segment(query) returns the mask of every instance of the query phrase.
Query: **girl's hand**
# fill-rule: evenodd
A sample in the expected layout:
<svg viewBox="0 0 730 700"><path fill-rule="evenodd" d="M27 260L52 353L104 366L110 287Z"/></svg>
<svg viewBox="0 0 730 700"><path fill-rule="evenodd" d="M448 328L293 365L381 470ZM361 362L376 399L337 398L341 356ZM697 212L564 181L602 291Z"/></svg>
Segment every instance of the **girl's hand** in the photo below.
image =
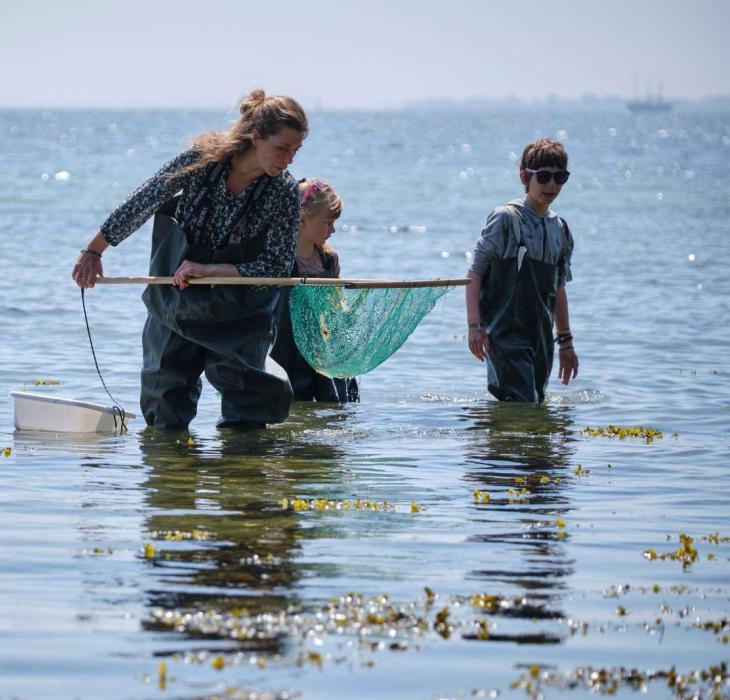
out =
<svg viewBox="0 0 730 700"><path fill-rule="evenodd" d="M572 347L559 350L559 370L558 375L563 384L567 385L572 377L574 380L578 374L579 361L577 355Z"/></svg>
<svg viewBox="0 0 730 700"><path fill-rule="evenodd" d="M481 361L484 361L486 356L490 349L489 341L486 332L480 328L470 328L468 332L468 341L469 349L474 356Z"/></svg>
<svg viewBox="0 0 730 700"><path fill-rule="evenodd" d="M101 261L101 256L86 252L82 252L79 256L74 266L72 273L72 278L80 288L93 288L96 282L96 278L103 275L103 269Z"/></svg>
<svg viewBox="0 0 730 700"><path fill-rule="evenodd" d="M188 279L206 276L206 271L207 265L194 262L188 260L184 260L175 273L173 277L173 285L182 290L189 286Z"/></svg>

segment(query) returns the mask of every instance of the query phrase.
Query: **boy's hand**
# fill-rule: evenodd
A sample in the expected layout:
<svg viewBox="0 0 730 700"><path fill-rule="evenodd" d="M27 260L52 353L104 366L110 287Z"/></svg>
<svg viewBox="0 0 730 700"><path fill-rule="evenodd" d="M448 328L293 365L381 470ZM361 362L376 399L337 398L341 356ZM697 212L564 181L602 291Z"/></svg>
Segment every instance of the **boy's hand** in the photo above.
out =
<svg viewBox="0 0 730 700"><path fill-rule="evenodd" d="M471 328L468 332L468 343L470 351L475 357L481 361L484 361L490 347L489 341L486 332L480 328Z"/></svg>
<svg viewBox="0 0 730 700"><path fill-rule="evenodd" d="M563 384L567 385L572 377L574 380L578 374L579 361L577 355L572 347L571 348L561 349L559 351L559 370L558 375Z"/></svg>

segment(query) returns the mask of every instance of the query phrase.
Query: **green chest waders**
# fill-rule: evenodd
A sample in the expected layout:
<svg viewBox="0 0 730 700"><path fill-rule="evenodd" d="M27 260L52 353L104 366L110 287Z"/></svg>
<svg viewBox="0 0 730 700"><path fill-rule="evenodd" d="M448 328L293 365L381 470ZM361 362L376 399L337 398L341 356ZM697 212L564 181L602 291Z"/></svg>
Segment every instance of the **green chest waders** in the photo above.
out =
<svg viewBox="0 0 730 700"><path fill-rule="evenodd" d="M480 298L481 317L490 343L490 350L487 355L488 391L498 399L538 403L543 401L553 362L553 344L552 333L559 267L528 257L522 241L516 210L509 206L512 222L512 232L517 242L517 256L492 262L483 280Z"/></svg>
<svg viewBox="0 0 730 700"><path fill-rule="evenodd" d="M143 333L143 359L141 407L148 424L164 429L186 427L195 415L202 384L200 378L202 371L221 395L221 417L217 425L259 426L284 421L288 414L292 394L289 382L264 371L264 364L271 345L273 333L273 316L279 293L277 289L234 286L191 286L184 290L168 285L149 285L142 296L149 312ZM183 231L169 212L175 210L171 202L155 214L150 265L150 276L172 276L184 259L202 263L240 263L255 258L263 249L263 241L254 240L216 250L189 244Z"/></svg>

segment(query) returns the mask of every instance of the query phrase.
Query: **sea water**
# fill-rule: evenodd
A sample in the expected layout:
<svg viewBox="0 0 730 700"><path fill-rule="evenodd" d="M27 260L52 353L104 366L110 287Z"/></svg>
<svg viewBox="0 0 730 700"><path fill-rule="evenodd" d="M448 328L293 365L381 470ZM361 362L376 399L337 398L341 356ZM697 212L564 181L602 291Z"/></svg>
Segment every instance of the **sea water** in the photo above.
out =
<svg viewBox="0 0 730 700"><path fill-rule="evenodd" d="M344 406L295 404L285 424L247 433L215 429L219 398L208 384L189 432L154 433L135 420L126 436L15 433L10 390L24 389L109 404L92 362L78 291L69 277L77 254L115 205L202 130L227 126L233 114L190 111L0 111L0 229L2 236L0 410L0 698L353 698L582 697L595 688L662 698L714 683L727 695L730 576L729 470L730 122L726 113L681 112L641 117L619 112L524 111L314 112L309 136L290 171L330 181L346 202L331 243L340 254L343 277L461 278L489 210L521 194L517 168L523 145L540 136L558 137L569 151L571 178L555 204L576 238L569 298L580 376L564 388L553 376L544 407L498 404L486 394L485 367L468 353L462 287L446 295L397 354L360 380L362 403ZM144 306L139 286L91 289L86 297L92 335L105 382L126 408L137 413ZM105 274L139 276L147 272L150 224L103 256ZM660 430L660 436L594 433L610 425Z"/></svg>

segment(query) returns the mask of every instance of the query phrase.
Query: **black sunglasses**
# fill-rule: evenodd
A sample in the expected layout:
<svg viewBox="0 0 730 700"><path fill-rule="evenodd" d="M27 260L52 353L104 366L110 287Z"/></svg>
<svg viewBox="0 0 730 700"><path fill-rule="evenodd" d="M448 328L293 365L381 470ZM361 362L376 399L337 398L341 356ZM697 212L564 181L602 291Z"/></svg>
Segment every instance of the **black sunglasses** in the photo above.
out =
<svg viewBox="0 0 730 700"><path fill-rule="evenodd" d="M537 182L540 184L547 184L552 177L557 185L562 185L566 183L569 177L570 173L569 171L565 170L554 172L546 170L536 170L529 168L525 168L525 171L536 176Z"/></svg>

